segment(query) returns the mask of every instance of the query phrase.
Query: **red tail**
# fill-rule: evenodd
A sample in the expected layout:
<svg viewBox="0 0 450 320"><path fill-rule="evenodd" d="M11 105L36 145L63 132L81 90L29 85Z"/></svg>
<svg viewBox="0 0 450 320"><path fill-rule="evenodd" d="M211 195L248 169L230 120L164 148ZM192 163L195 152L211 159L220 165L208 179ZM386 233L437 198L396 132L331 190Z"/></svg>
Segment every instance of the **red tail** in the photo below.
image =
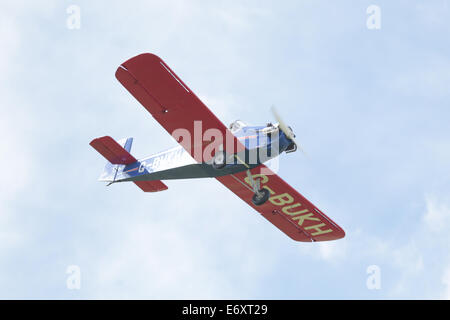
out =
<svg viewBox="0 0 450 320"><path fill-rule="evenodd" d="M138 160L129 153L131 146L132 138L127 139L124 143L124 148L112 138L108 136L103 137L97 138L91 141L90 145L95 149L109 161L100 179L102 181L114 182L117 172L119 166L112 166L115 165L125 165L132 164ZM169 188L164 183L159 180L154 180L150 181L132 181L145 192L156 192L165 190Z"/></svg>
<svg viewBox="0 0 450 320"><path fill-rule="evenodd" d="M115 164L123 164L127 165L137 161L132 155L119 144L115 140L108 136L97 138L91 141L90 145L106 158L110 163Z"/></svg>

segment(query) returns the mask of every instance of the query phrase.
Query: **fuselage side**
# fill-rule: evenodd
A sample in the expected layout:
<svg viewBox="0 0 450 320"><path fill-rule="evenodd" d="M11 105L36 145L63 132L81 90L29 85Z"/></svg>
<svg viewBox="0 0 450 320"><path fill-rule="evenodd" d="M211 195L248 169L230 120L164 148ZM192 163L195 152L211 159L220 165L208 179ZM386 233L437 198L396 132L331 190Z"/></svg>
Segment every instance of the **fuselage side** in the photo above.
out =
<svg viewBox="0 0 450 320"><path fill-rule="evenodd" d="M146 180L144 181L159 180L199 178L216 177L231 174L253 168L277 156L282 152L286 150L292 142L288 139L282 131L276 129L272 126L245 126L241 121L238 127L232 128L232 132L246 148L246 151L237 154L229 155L229 157L234 159L222 169L218 170L213 168L210 161L208 162L197 163L187 151L181 146L177 146L168 150L149 156L129 165L120 165L114 182Z"/></svg>

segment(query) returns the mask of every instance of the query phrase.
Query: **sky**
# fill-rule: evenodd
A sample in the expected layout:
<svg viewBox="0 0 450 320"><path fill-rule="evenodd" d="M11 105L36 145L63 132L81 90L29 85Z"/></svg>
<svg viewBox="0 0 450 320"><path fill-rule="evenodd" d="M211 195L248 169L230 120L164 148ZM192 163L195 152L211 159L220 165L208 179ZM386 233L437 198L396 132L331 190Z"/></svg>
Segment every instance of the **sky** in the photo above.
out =
<svg viewBox="0 0 450 320"><path fill-rule="evenodd" d="M450 299L450 47L449 0L295 1L114 1L48 0L36 2L7 0L0 3L0 128L3 172L0 182L0 299ZM279 175L343 228L347 237L334 242L300 243L291 240L214 179L167 181L168 191L146 194L133 184L122 183L108 187L97 181L106 161L88 144L93 138L109 135L116 139L134 137L132 154L139 158L175 146L176 142L114 78L115 69L124 61L145 51L159 55L226 125L237 119L256 125L274 121L269 109L273 104L293 129L308 158L297 152L281 156ZM371 5L377 6L380 19L379 29L368 29L367 21L372 16ZM79 28L73 28L73 6L80 11Z"/></svg>

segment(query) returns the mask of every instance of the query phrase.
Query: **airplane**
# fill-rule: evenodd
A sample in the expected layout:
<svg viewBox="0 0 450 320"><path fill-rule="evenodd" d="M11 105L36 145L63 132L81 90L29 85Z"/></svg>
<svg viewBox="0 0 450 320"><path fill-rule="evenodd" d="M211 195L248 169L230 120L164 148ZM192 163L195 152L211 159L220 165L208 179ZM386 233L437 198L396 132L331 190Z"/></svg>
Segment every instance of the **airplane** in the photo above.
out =
<svg viewBox="0 0 450 320"><path fill-rule="evenodd" d="M153 117L180 145L139 160L130 154L133 138L122 139L116 142L112 137L105 136L91 140L90 145L107 159L107 164L99 179L110 184L121 182L132 182L145 192L157 192L169 189L161 180L201 178L214 178L235 194L293 240L303 242L329 241L344 238L345 232L337 224L276 174L265 164L279 156L282 152L291 153L300 148L290 127L286 125L274 109L272 111L278 123L259 126L251 126L240 120L234 121L229 127L225 126L160 57L150 53L143 53L128 60L119 66L115 74L117 79L142 105Z"/></svg>

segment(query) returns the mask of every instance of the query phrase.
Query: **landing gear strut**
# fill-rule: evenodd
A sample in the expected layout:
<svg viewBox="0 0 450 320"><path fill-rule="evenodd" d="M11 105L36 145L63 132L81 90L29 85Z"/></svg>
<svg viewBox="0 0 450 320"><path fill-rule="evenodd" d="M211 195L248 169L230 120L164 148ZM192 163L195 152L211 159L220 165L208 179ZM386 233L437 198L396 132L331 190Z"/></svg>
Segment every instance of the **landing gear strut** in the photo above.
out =
<svg viewBox="0 0 450 320"><path fill-rule="evenodd" d="M252 175L250 171L251 170L247 170L247 176L253 189L254 193L253 197L252 198L252 202L255 206L259 206L263 204L269 199L270 195L270 194L269 190L264 188L260 188L260 185L259 180L255 180Z"/></svg>
<svg viewBox="0 0 450 320"><path fill-rule="evenodd" d="M213 168L217 170L224 168L226 164L226 155L225 151L218 151L214 157L212 163Z"/></svg>

